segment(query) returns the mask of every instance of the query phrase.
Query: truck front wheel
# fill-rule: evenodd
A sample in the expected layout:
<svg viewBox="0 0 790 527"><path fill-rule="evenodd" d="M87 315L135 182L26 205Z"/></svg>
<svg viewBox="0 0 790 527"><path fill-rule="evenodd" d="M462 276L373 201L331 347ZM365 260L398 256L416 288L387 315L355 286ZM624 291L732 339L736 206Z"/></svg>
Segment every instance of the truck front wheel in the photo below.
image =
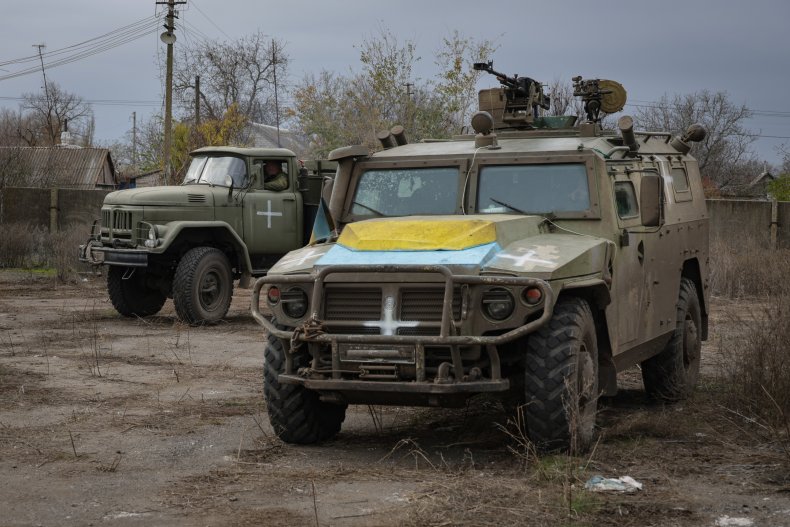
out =
<svg viewBox="0 0 790 527"><path fill-rule="evenodd" d="M598 393L598 358L596 332L591 309L587 301L580 298L568 297L559 299L548 323L528 337L527 348L525 382L526 402L524 412L528 438L542 450L569 450L581 453L591 445L594 434Z"/></svg>
<svg viewBox="0 0 790 527"><path fill-rule="evenodd" d="M146 271L142 269L137 269L119 266L109 266L107 277L107 286L110 299L115 309L122 315L128 317L143 317L153 315L159 312L166 299L166 294L158 289L147 287L145 277Z"/></svg>
<svg viewBox="0 0 790 527"><path fill-rule="evenodd" d="M211 247L197 247L187 252L182 258L177 267L173 283L173 299L177 315L182 320L192 325L217 323L227 314L232 296L233 281L230 264L225 254L218 249Z"/></svg>
<svg viewBox="0 0 790 527"><path fill-rule="evenodd" d="M684 277L681 281L677 306L676 327L670 340L664 349L657 355L645 361L641 365L644 386L647 394L654 398L669 401L678 401L690 395L696 384L700 366L701 348L701 309L694 282Z"/></svg>
<svg viewBox="0 0 790 527"><path fill-rule="evenodd" d="M278 375L285 370L285 353L281 340L269 334L264 355L264 390L270 422L277 436L287 443L308 444L315 443L333 438L340 430L345 417L346 405L331 404L321 401L317 393L300 385L279 383ZM306 355L295 355L293 358L297 365L301 362L308 363Z"/></svg>

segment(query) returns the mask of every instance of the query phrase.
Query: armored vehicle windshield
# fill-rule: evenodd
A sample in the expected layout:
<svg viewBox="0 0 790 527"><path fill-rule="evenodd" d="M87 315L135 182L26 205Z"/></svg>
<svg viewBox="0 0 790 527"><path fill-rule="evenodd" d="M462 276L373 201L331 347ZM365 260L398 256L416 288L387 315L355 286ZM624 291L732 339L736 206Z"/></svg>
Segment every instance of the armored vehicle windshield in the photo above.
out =
<svg viewBox="0 0 790 527"><path fill-rule="evenodd" d="M458 167L441 167L437 168L417 168L375 169L364 171L359 178L351 211L354 215L395 216L443 214L453 214L457 207L457 193L459 173Z"/></svg>

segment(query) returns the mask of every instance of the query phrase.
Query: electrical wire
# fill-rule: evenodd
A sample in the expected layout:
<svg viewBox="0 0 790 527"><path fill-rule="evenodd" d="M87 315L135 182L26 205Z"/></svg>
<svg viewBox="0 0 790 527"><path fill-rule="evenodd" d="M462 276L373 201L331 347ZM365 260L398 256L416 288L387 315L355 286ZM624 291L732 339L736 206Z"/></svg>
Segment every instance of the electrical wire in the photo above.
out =
<svg viewBox="0 0 790 527"><path fill-rule="evenodd" d="M90 40L91 44L87 46L83 43L53 51L46 54L42 54L41 58L47 57L49 58L64 55L63 57L44 63L44 68L49 69L71 63L110 50L158 31L159 21L150 18L143 24L136 24L131 28L106 34L111 36L106 38L98 37ZM0 81L40 72L41 67L37 65L19 71L0 76ZM72 54L67 54L70 48ZM34 58L39 59L38 54Z"/></svg>

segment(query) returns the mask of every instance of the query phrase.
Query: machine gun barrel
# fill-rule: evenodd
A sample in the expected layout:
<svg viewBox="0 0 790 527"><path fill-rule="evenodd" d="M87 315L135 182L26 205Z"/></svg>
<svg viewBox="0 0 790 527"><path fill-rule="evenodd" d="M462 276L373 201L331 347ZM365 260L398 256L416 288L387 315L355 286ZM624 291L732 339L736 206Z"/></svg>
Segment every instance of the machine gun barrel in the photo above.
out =
<svg viewBox="0 0 790 527"><path fill-rule="evenodd" d="M518 89L517 76L509 77L505 74L497 71L493 69L493 62L484 62L480 63L473 63L473 69L479 71L485 71L495 76L500 82L502 84L510 88Z"/></svg>

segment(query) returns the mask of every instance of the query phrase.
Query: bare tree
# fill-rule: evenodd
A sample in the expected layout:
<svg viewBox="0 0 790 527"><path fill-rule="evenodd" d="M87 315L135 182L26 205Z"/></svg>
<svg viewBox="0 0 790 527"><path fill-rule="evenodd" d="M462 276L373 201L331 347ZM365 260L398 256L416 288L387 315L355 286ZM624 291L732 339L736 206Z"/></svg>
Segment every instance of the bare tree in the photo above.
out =
<svg viewBox="0 0 790 527"><path fill-rule="evenodd" d="M275 72L279 84L287 79L288 57L284 50L284 44L259 32L232 42L205 41L194 47L180 47L181 53L175 64L173 87L175 96L185 116L193 116L195 106L195 77L200 75L200 106L203 117L219 121L234 102L246 118L254 122L273 123L275 118L274 79Z"/></svg>
<svg viewBox="0 0 790 527"><path fill-rule="evenodd" d="M745 180L756 175L752 172L754 165L755 155L751 147L757 136L745 127L745 121L752 116L751 110L744 105L737 105L732 102L726 92L712 92L705 90L685 95L663 96L657 103L637 110L637 126L642 129L655 130L667 130L677 134L683 133L689 125L696 122L702 124L706 128L707 134L703 142L693 144L692 154L698 159L702 175L709 178L722 190L734 189L744 184Z"/></svg>
<svg viewBox="0 0 790 527"><path fill-rule="evenodd" d="M36 136L35 131L36 125L30 115L22 112L21 109L17 110L11 110L3 107L0 111L0 144L7 146L35 146L36 142Z"/></svg>
<svg viewBox="0 0 790 527"><path fill-rule="evenodd" d="M457 29L447 37L443 37L442 46L435 54L435 63L439 69L438 78L434 90L442 100L451 122L449 126L458 132L467 124L472 114L477 108L477 83L483 72L474 70L473 63L486 61L499 47L493 41L485 39L479 40L463 36Z"/></svg>
<svg viewBox="0 0 790 527"><path fill-rule="evenodd" d="M478 41L465 37L457 32L444 39L442 47L436 54L435 63L439 70L433 79L425 80L415 77L414 66L420 60L415 43L411 40L401 41L384 26L376 34L369 36L359 45L361 72L345 76L326 71L317 76L307 75L293 92L294 105L289 112L297 130L309 139L311 154L322 157L335 147L351 144L363 144L372 149L380 148L375 135L397 124L404 126L409 139L414 141L426 138L443 138L459 132L467 120L476 101L476 83L479 73L472 70L470 63L483 60L496 48L489 40Z"/></svg>
<svg viewBox="0 0 790 527"><path fill-rule="evenodd" d="M91 107L80 97L65 90L56 83L49 81L47 85L48 90L37 93L27 93L23 95L22 109L29 115L33 125L32 136L26 141L30 144L49 146L59 143L61 133L68 122L69 131L80 139L79 143L86 147L92 144L94 128L93 113Z"/></svg>

